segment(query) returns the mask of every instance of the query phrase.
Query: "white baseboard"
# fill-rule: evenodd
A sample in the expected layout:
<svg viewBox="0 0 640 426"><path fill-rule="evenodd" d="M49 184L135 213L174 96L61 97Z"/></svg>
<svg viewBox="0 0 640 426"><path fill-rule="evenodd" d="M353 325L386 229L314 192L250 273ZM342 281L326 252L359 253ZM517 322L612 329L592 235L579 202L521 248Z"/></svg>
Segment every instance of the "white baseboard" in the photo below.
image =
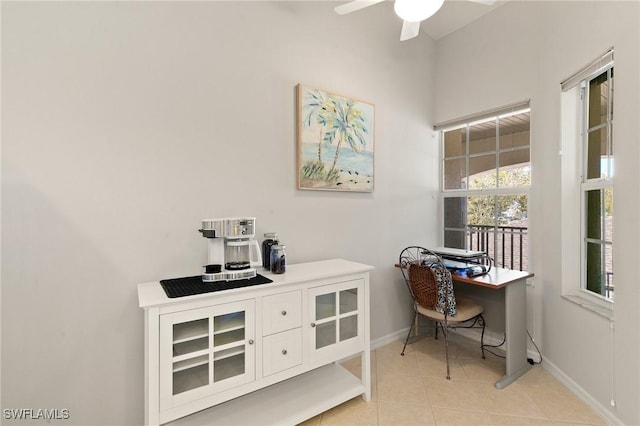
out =
<svg viewBox="0 0 640 426"><path fill-rule="evenodd" d="M610 425L623 425L624 423L619 419L605 406L596 400L562 371L558 367L548 360L544 359L542 366L547 371L586 404L588 405Z"/></svg>
<svg viewBox="0 0 640 426"><path fill-rule="evenodd" d="M404 342L409 331L409 327L396 331L380 338L371 341L371 349L374 350L393 342L399 340ZM474 329L459 329L457 330L452 330L453 333L456 333L480 343L481 331ZM485 344L494 345L498 345L503 342L503 336L487 330L485 333L484 340ZM421 333L419 334L424 335L423 330L428 329L422 326L420 327ZM536 355L534 359L538 359L540 355Z"/></svg>
<svg viewBox="0 0 640 426"><path fill-rule="evenodd" d="M400 341L404 341L408 332L409 332L409 327L406 328L371 341L371 350L375 350L393 342L400 340Z"/></svg>

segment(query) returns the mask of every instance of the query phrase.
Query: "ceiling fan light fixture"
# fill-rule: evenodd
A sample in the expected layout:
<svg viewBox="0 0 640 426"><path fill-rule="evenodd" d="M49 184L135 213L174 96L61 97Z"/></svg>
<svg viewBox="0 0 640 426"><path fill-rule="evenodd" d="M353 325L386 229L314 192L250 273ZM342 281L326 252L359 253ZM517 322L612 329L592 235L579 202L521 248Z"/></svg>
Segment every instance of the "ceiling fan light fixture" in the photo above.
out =
<svg viewBox="0 0 640 426"><path fill-rule="evenodd" d="M444 2L444 0L395 0L394 5L394 10L397 15L398 16L405 21L412 22L419 22L425 20L433 15L440 9Z"/></svg>

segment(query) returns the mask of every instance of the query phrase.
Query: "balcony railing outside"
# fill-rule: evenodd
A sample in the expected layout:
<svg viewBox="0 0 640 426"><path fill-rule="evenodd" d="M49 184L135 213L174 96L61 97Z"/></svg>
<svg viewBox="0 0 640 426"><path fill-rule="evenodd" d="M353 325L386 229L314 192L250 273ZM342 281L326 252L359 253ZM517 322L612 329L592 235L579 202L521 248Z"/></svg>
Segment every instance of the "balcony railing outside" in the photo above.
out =
<svg viewBox="0 0 640 426"><path fill-rule="evenodd" d="M483 225L468 225L467 240L468 238L468 249L473 250L484 251L493 259L496 266L512 269L523 270L528 270L528 228L519 226L500 226L496 227Z"/></svg>

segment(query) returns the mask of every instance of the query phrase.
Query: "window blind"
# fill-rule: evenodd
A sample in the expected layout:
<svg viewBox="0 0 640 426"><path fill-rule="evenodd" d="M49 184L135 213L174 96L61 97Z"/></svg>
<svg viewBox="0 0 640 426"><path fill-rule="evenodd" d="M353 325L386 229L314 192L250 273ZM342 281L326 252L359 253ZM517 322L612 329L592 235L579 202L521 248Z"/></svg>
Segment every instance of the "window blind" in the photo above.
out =
<svg viewBox="0 0 640 426"><path fill-rule="evenodd" d="M574 74L562 81L561 86L562 91L567 91L574 87L586 78L599 73L609 66L610 66L613 61L613 55L614 49L610 47L610 49L591 63L587 65Z"/></svg>

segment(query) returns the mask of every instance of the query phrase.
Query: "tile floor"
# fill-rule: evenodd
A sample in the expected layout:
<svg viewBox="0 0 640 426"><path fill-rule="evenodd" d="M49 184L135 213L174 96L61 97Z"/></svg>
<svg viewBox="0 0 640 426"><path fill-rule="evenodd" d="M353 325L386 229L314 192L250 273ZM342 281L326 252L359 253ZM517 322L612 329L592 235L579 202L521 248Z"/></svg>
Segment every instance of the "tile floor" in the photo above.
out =
<svg viewBox="0 0 640 426"><path fill-rule="evenodd" d="M392 425L396 426L433 425L605 425L604 420L539 365L535 365L531 370L514 383L502 390L495 389L493 383L504 374L504 360L489 354L483 361L478 344L460 336L454 336L449 340L451 381L445 379L446 369L443 340L427 336L408 346L404 356L400 356L402 341L394 342L372 352L372 400L367 403L358 397L305 422L304 426L353 425ZM343 365L356 375L360 377L360 357L347 361Z"/></svg>

